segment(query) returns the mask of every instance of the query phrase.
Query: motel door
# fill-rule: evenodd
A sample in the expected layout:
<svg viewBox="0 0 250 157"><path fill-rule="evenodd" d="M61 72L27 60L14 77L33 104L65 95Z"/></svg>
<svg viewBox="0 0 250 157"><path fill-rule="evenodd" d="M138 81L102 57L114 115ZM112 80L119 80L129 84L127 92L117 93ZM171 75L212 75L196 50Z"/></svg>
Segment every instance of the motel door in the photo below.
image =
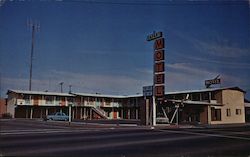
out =
<svg viewBox="0 0 250 157"><path fill-rule="evenodd" d="M40 96L36 95L34 96L33 97L34 103L33 101L34 105L39 105L39 102Z"/></svg>

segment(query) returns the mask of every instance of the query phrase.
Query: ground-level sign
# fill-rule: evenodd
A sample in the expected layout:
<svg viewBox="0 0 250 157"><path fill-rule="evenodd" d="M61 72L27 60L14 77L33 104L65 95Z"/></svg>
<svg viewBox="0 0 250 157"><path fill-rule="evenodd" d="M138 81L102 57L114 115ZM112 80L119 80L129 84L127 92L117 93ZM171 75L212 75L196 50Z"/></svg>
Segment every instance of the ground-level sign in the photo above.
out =
<svg viewBox="0 0 250 157"><path fill-rule="evenodd" d="M144 97L148 96L152 96L153 94L153 86L144 86L143 89L143 95Z"/></svg>

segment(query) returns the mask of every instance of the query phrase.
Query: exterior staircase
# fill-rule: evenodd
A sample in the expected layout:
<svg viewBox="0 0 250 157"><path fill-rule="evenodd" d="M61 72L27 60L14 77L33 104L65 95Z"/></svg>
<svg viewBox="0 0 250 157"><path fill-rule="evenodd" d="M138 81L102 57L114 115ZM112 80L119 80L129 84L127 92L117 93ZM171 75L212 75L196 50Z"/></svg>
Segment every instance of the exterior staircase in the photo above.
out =
<svg viewBox="0 0 250 157"><path fill-rule="evenodd" d="M92 107L92 110L97 114L104 119L108 119L108 118L105 111L99 107Z"/></svg>

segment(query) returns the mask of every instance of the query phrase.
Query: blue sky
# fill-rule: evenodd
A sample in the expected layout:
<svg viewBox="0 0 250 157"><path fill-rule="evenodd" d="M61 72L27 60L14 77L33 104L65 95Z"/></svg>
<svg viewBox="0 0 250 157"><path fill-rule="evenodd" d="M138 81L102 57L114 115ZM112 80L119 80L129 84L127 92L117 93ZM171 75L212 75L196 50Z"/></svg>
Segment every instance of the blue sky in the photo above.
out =
<svg viewBox="0 0 250 157"><path fill-rule="evenodd" d="M165 66L166 72L166 91L174 91L204 88L204 80L213 78L220 74L222 81L221 86L238 86L248 92L247 97L250 98L250 30L249 1L224 1L220 2L212 1L201 2L183 1L148 1L144 0L132 1L99 0L87 1L81 1L5 1L0 8L0 54L1 96L4 97L7 89L28 89L31 40L31 31L27 26L27 20L39 21L41 28L36 34L33 67L33 76L32 89L42 91L60 91L59 83L64 82L64 91L67 92L70 84L74 92L82 92L124 95L142 93L142 86L152 85L153 43L146 41L146 36L154 31L163 31L166 44L165 54L166 58Z"/></svg>

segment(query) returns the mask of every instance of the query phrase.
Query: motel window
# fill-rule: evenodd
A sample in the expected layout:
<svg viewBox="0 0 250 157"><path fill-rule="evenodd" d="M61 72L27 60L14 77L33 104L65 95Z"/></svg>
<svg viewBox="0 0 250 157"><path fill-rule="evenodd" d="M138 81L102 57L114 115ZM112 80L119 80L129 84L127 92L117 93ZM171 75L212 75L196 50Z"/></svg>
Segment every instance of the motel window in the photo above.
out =
<svg viewBox="0 0 250 157"><path fill-rule="evenodd" d="M58 97L57 95L56 100L57 101L61 101L61 97Z"/></svg>
<svg viewBox="0 0 250 157"><path fill-rule="evenodd" d="M227 109L226 112L227 117L231 116L231 110L229 109Z"/></svg>
<svg viewBox="0 0 250 157"><path fill-rule="evenodd" d="M168 95L167 94L166 99L175 99L174 96L175 95Z"/></svg>
<svg viewBox="0 0 250 157"><path fill-rule="evenodd" d="M96 98L96 102L101 102L101 98Z"/></svg>
<svg viewBox="0 0 250 157"><path fill-rule="evenodd" d="M73 102L73 98L69 97L67 98L68 102Z"/></svg>
<svg viewBox="0 0 250 157"><path fill-rule="evenodd" d="M221 121L221 109L217 109L213 107L211 109L212 121Z"/></svg>
<svg viewBox="0 0 250 157"><path fill-rule="evenodd" d="M211 92L211 100L216 100L215 96L216 92Z"/></svg>
<svg viewBox="0 0 250 157"><path fill-rule="evenodd" d="M175 99L180 100L184 99L183 98L183 95L181 94L177 94L176 96L175 94Z"/></svg>
<svg viewBox="0 0 250 157"><path fill-rule="evenodd" d="M53 96L45 96L45 103L48 104L52 104L53 100Z"/></svg>
<svg viewBox="0 0 250 157"><path fill-rule="evenodd" d="M203 93L202 94L202 100L209 100L209 93L207 92Z"/></svg>
<svg viewBox="0 0 250 157"><path fill-rule="evenodd" d="M192 96L192 100L195 101L200 101L200 93L193 93Z"/></svg>
<svg viewBox="0 0 250 157"><path fill-rule="evenodd" d="M31 96L29 95L24 95L23 98L25 100L25 104L30 104Z"/></svg>
<svg viewBox="0 0 250 157"><path fill-rule="evenodd" d="M236 115L241 115L241 109L236 109Z"/></svg>

